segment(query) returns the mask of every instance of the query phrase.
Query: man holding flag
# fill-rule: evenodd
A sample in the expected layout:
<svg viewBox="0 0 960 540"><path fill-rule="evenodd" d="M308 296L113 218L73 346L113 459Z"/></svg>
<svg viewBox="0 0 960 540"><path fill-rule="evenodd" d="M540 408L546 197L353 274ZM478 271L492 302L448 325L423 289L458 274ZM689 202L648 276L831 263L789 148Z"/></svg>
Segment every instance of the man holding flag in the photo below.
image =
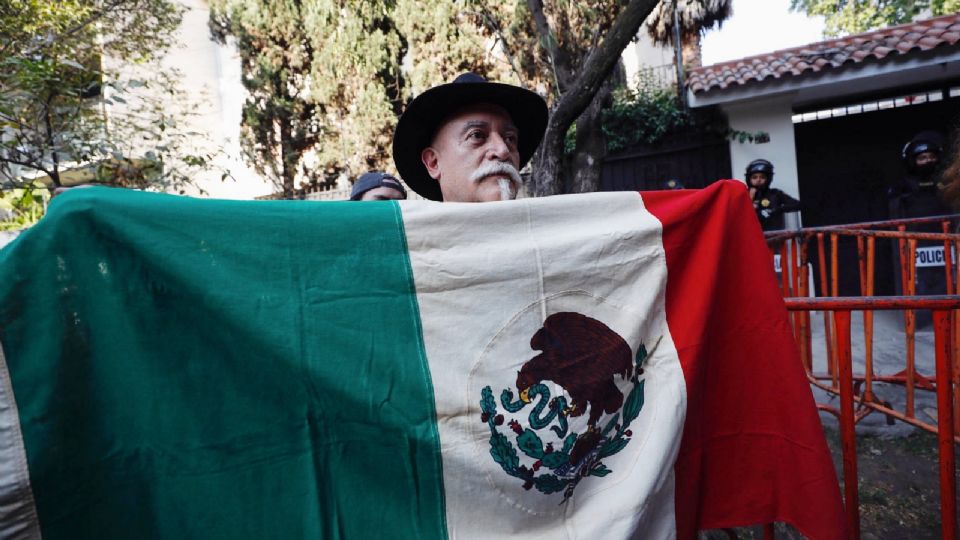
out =
<svg viewBox="0 0 960 540"><path fill-rule="evenodd" d="M422 200L372 204L211 201L91 187L56 197L46 218L0 254L0 538L525 538L695 538L697 530L784 521L813 539L847 538L835 475L773 275L742 271L770 265L746 191L737 183L720 182L700 191L606 193L533 199L495 205L441 205ZM410 186L429 199L460 202L510 199L516 195L516 170L529 160L542 134L546 108L522 89L463 77L418 96L399 123L394 142L396 165Z"/></svg>

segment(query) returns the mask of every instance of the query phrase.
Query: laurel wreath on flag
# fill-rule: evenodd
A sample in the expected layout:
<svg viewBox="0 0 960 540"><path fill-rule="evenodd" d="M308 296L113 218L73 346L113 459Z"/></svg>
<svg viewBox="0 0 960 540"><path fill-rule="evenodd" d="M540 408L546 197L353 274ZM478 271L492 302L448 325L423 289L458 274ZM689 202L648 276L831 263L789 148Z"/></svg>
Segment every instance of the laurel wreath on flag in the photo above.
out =
<svg viewBox="0 0 960 540"><path fill-rule="evenodd" d="M591 427L583 433L566 433L566 400L562 395L552 399L548 386L541 384L533 385L529 391L530 396L540 396L535 404L533 399L528 403L513 399L513 392L506 388L500 395L500 404L507 412L516 413L528 406L532 407L528 418L530 427L523 428L517 420L512 420L507 424L515 435L516 447L498 427L504 423L504 416L500 414L490 385L481 390L481 420L488 425L490 432L490 454L507 475L523 480L524 489L536 488L542 494L565 493L561 504L571 497L575 488L582 479L590 476L603 477L613 472L601 460L622 451L632 439L630 424L637 418L644 404L644 380L639 378L643 373L642 364L649 355L642 343L636 355L634 374L631 379L633 385L620 411L612 416L601 429ZM561 449L554 448L552 443L545 444L536 431L546 427L555 418L559 419L559 425L549 427L563 441ZM571 452L578 441L589 444L591 449L577 463L571 463ZM521 463L517 448L525 455L535 460L531 468ZM545 408L550 410L546 416L540 416ZM538 474L542 468L547 471Z"/></svg>

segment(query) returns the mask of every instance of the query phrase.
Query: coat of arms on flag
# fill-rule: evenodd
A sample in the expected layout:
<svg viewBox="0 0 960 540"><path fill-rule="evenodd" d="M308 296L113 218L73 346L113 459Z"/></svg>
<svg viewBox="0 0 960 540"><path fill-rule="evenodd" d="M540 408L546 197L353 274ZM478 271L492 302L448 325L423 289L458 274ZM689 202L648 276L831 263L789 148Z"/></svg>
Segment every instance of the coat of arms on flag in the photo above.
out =
<svg viewBox="0 0 960 540"><path fill-rule="evenodd" d="M602 460L618 453L625 448L633 436L630 426L640 413L644 403L644 378L643 364L649 354L642 342L634 355L624 338L598 319L571 310L550 314L529 340L530 350L540 352L524 362L516 373L516 386L503 388L497 395L489 384L480 393L480 419L489 429L489 455L509 476L519 479L523 488L545 494L562 493L561 503L568 501L580 481L589 476L601 478L613 472ZM583 293L564 296L581 300L593 298ZM488 347L489 354L495 354L498 348ZM510 321L516 324L525 317L519 317ZM500 332L494 344L506 333Z"/></svg>
<svg viewBox="0 0 960 540"><path fill-rule="evenodd" d="M523 365L517 377L518 400L508 387L500 395L500 406L508 413L524 413L527 405L532 405L525 423L512 418L507 424L516 435L516 447L498 428L504 421L490 387L483 387L481 403L481 421L486 422L491 431L490 454L506 473L523 480L525 490L533 487L546 494L562 491L566 502L581 479L588 476L604 477L612 471L600 460L620 452L630 441L633 434L629 427L643 407L642 364L646 357L646 349L642 344L634 363L630 361L629 346L601 322L577 313L563 312L549 316L533 341L544 352ZM564 341L595 337L601 340L608 332L616 344L609 349L601 345L598 350L568 351ZM592 413L584 433L570 432L567 417L581 416L588 407ZM632 383L625 405L623 395L612 379L617 373ZM586 336L562 331L585 327L599 330L600 336ZM538 431L548 427L558 440L546 442ZM552 397L546 380L559 381L558 396ZM535 460L530 466L520 464L516 448L525 456ZM605 359L610 359L623 371L606 373L611 364ZM613 414L604 425L597 425L603 412ZM569 394L572 401L569 405L565 394ZM550 471L538 475L540 468Z"/></svg>

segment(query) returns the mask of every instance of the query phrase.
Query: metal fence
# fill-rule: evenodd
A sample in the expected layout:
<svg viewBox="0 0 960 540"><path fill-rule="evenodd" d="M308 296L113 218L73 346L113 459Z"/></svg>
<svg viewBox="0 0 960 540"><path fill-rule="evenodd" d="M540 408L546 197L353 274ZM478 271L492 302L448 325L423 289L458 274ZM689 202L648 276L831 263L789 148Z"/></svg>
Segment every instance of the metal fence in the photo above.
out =
<svg viewBox="0 0 960 540"><path fill-rule="evenodd" d="M818 402L818 408L836 416L840 424L845 506L851 530L859 538L859 510L855 426L869 414L884 414L890 422L897 420L937 434L939 451L941 532L944 539L956 539L957 529L954 443L960 442L960 403L955 390L960 384L960 301L956 257L960 234L951 233L957 216L939 216L928 218L875 222L766 233L778 275L803 365L811 384L839 398L839 407ZM895 373L877 373L874 363L874 316L877 311L902 310L904 347L903 369ZM838 297L842 259L839 254L840 239L852 239L856 242L860 297ZM917 368L917 347L918 313L929 313L934 337L934 374L922 374ZM900 296L874 296L877 264L895 264L899 278ZM822 319L827 368L821 372L814 369L812 322L817 313ZM856 369L851 344L851 312L863 313L862 369ZM940 279L943 295L918 295L918 267ZM917 392L935 393L935 420L929 421L917 415ZM897 408L875 391L878 384L903 388L903 408ZM878 261L878 243L885 241L895 257L889 261Z"/></svg>

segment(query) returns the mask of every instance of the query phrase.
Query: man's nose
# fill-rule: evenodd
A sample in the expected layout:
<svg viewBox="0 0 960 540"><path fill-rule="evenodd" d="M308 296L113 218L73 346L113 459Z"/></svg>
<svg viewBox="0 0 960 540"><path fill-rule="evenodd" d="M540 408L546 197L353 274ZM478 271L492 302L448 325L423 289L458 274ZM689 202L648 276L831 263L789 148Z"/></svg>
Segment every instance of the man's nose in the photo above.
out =
<svg viewBox="0 0 960 540"><path fill-rule="evenodd" d="M490 159L495 159L501 161L506 161L510 159L511 155L510 147L502 136L498 133L492 133L488 139L487 157Z"/></svg>

